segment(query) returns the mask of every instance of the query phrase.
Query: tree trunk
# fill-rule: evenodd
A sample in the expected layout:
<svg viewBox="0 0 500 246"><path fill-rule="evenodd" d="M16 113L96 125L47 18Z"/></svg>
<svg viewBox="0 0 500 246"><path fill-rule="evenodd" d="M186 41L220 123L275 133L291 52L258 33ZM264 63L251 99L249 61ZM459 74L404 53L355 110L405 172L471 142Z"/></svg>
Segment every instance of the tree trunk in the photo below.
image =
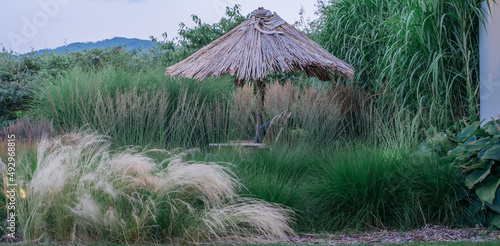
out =
<svg viewBox="0 0 500 246"><path fill-rule="evenodd" d="M263 124L263 109L265 94L265 87L263 79L261 79L257 81L258 96L257 107L257 113L256 132L256 138L257 138L259 131L260 126Z"/></svg>

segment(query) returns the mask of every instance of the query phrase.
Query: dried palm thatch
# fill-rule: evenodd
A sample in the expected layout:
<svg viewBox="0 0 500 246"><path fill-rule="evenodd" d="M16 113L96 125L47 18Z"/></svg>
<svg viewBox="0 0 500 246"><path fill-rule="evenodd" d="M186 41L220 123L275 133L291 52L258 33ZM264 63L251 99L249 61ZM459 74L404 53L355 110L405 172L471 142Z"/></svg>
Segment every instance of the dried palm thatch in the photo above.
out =
<svg viewBox="0 0 500 246"><path fill-rule="evenodd" d="M265 93L264 78L269 74L280 72L304 71L308 76L316 77L324 81L330 81L333 75L337 74L347 78L352 78L354 73L353 67L334 56L286 22L275 13L261 7L251 13L251 17L229 32L180 62L167 68L166 75L171 77L180 76L200 81L211 76L219 76L225 74L235 75L235 86L243 86L245 80L256 80L259 97L256 127L256 136L263 121L263 108Z"/></svg>
<svg viewBox="0 0 500 246"><path fill-rule="evenodd" d="M166 75L171 76L181 76L187 78L195 79L200 81L211 76L218 76L228 73L232 75L236 74L235 81L241 86L243 81L247 80L262 81L268 73L299 71L305 72L308 76L317 77L322 80L327 81L331 80L333 75L337 74L347 78L352 78L354 71L353 67L334 56L283 20L277 14L263 8L259 8L252 12L251 17L229 32L180 62L167 68Z"/></svg>

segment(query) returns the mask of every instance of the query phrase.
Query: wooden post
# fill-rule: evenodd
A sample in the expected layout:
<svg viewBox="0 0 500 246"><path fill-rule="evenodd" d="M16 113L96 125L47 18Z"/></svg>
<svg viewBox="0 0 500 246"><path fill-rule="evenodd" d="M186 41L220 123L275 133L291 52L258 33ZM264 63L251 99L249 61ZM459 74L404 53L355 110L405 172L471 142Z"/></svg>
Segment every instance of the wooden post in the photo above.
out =
<svg viewBox="0 0 500 246"><path fill-rule="evenodd" d="M256 138L257 138L259 131L260 126L263 124L263 108L265 96L265 88L264 81L263 79L259 79L257 82L258 95L257 108L257 113L256 132Z"/></svg>

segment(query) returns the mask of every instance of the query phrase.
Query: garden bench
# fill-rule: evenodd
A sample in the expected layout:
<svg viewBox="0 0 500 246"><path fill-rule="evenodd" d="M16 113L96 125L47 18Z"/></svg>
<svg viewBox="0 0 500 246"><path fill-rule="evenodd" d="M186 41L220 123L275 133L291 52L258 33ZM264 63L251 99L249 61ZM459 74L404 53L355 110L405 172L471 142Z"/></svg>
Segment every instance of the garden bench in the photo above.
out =
<svg viewBox="0 0 500 246"><path fill-rule="evenodd" d="M254 140L233 140L226 143L209 143L209 147L218 147L219 149L224 146L243 147L253 147L264 148L274 143L278 142L279 139L282 133L284 128L287 124L291 116L292 112L284 111L277 115L270 121L268 126L264 137L262 143L258 143Z"/></svg>

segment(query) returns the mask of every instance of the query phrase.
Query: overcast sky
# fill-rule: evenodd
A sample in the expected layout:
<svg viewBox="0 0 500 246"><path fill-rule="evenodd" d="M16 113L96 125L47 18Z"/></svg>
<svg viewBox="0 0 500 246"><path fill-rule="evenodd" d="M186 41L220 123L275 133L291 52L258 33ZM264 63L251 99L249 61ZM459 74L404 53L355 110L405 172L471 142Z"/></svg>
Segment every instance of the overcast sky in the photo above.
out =
<svg viewBox="0 0 500 246"><path fill-rule="evenodd" d="M20 53L47 48L53 48L76 42L98 41L115 37L121 37L147 39L152 35L159 38L163 32L167 32L170 39L176 36L179 23L183 22L188 26L194 26L190 16L195 13L203 22L210 23L217 22L224 15L225 7L240 4L244 16L260 6L275 12L288 22L292 23L299 19L298 11L304 5L305 15L313 19L317 18L314 14L316 0L178 0L174 1L168 0L0 0L0 47L4 47L8 50Z"/></svg>

